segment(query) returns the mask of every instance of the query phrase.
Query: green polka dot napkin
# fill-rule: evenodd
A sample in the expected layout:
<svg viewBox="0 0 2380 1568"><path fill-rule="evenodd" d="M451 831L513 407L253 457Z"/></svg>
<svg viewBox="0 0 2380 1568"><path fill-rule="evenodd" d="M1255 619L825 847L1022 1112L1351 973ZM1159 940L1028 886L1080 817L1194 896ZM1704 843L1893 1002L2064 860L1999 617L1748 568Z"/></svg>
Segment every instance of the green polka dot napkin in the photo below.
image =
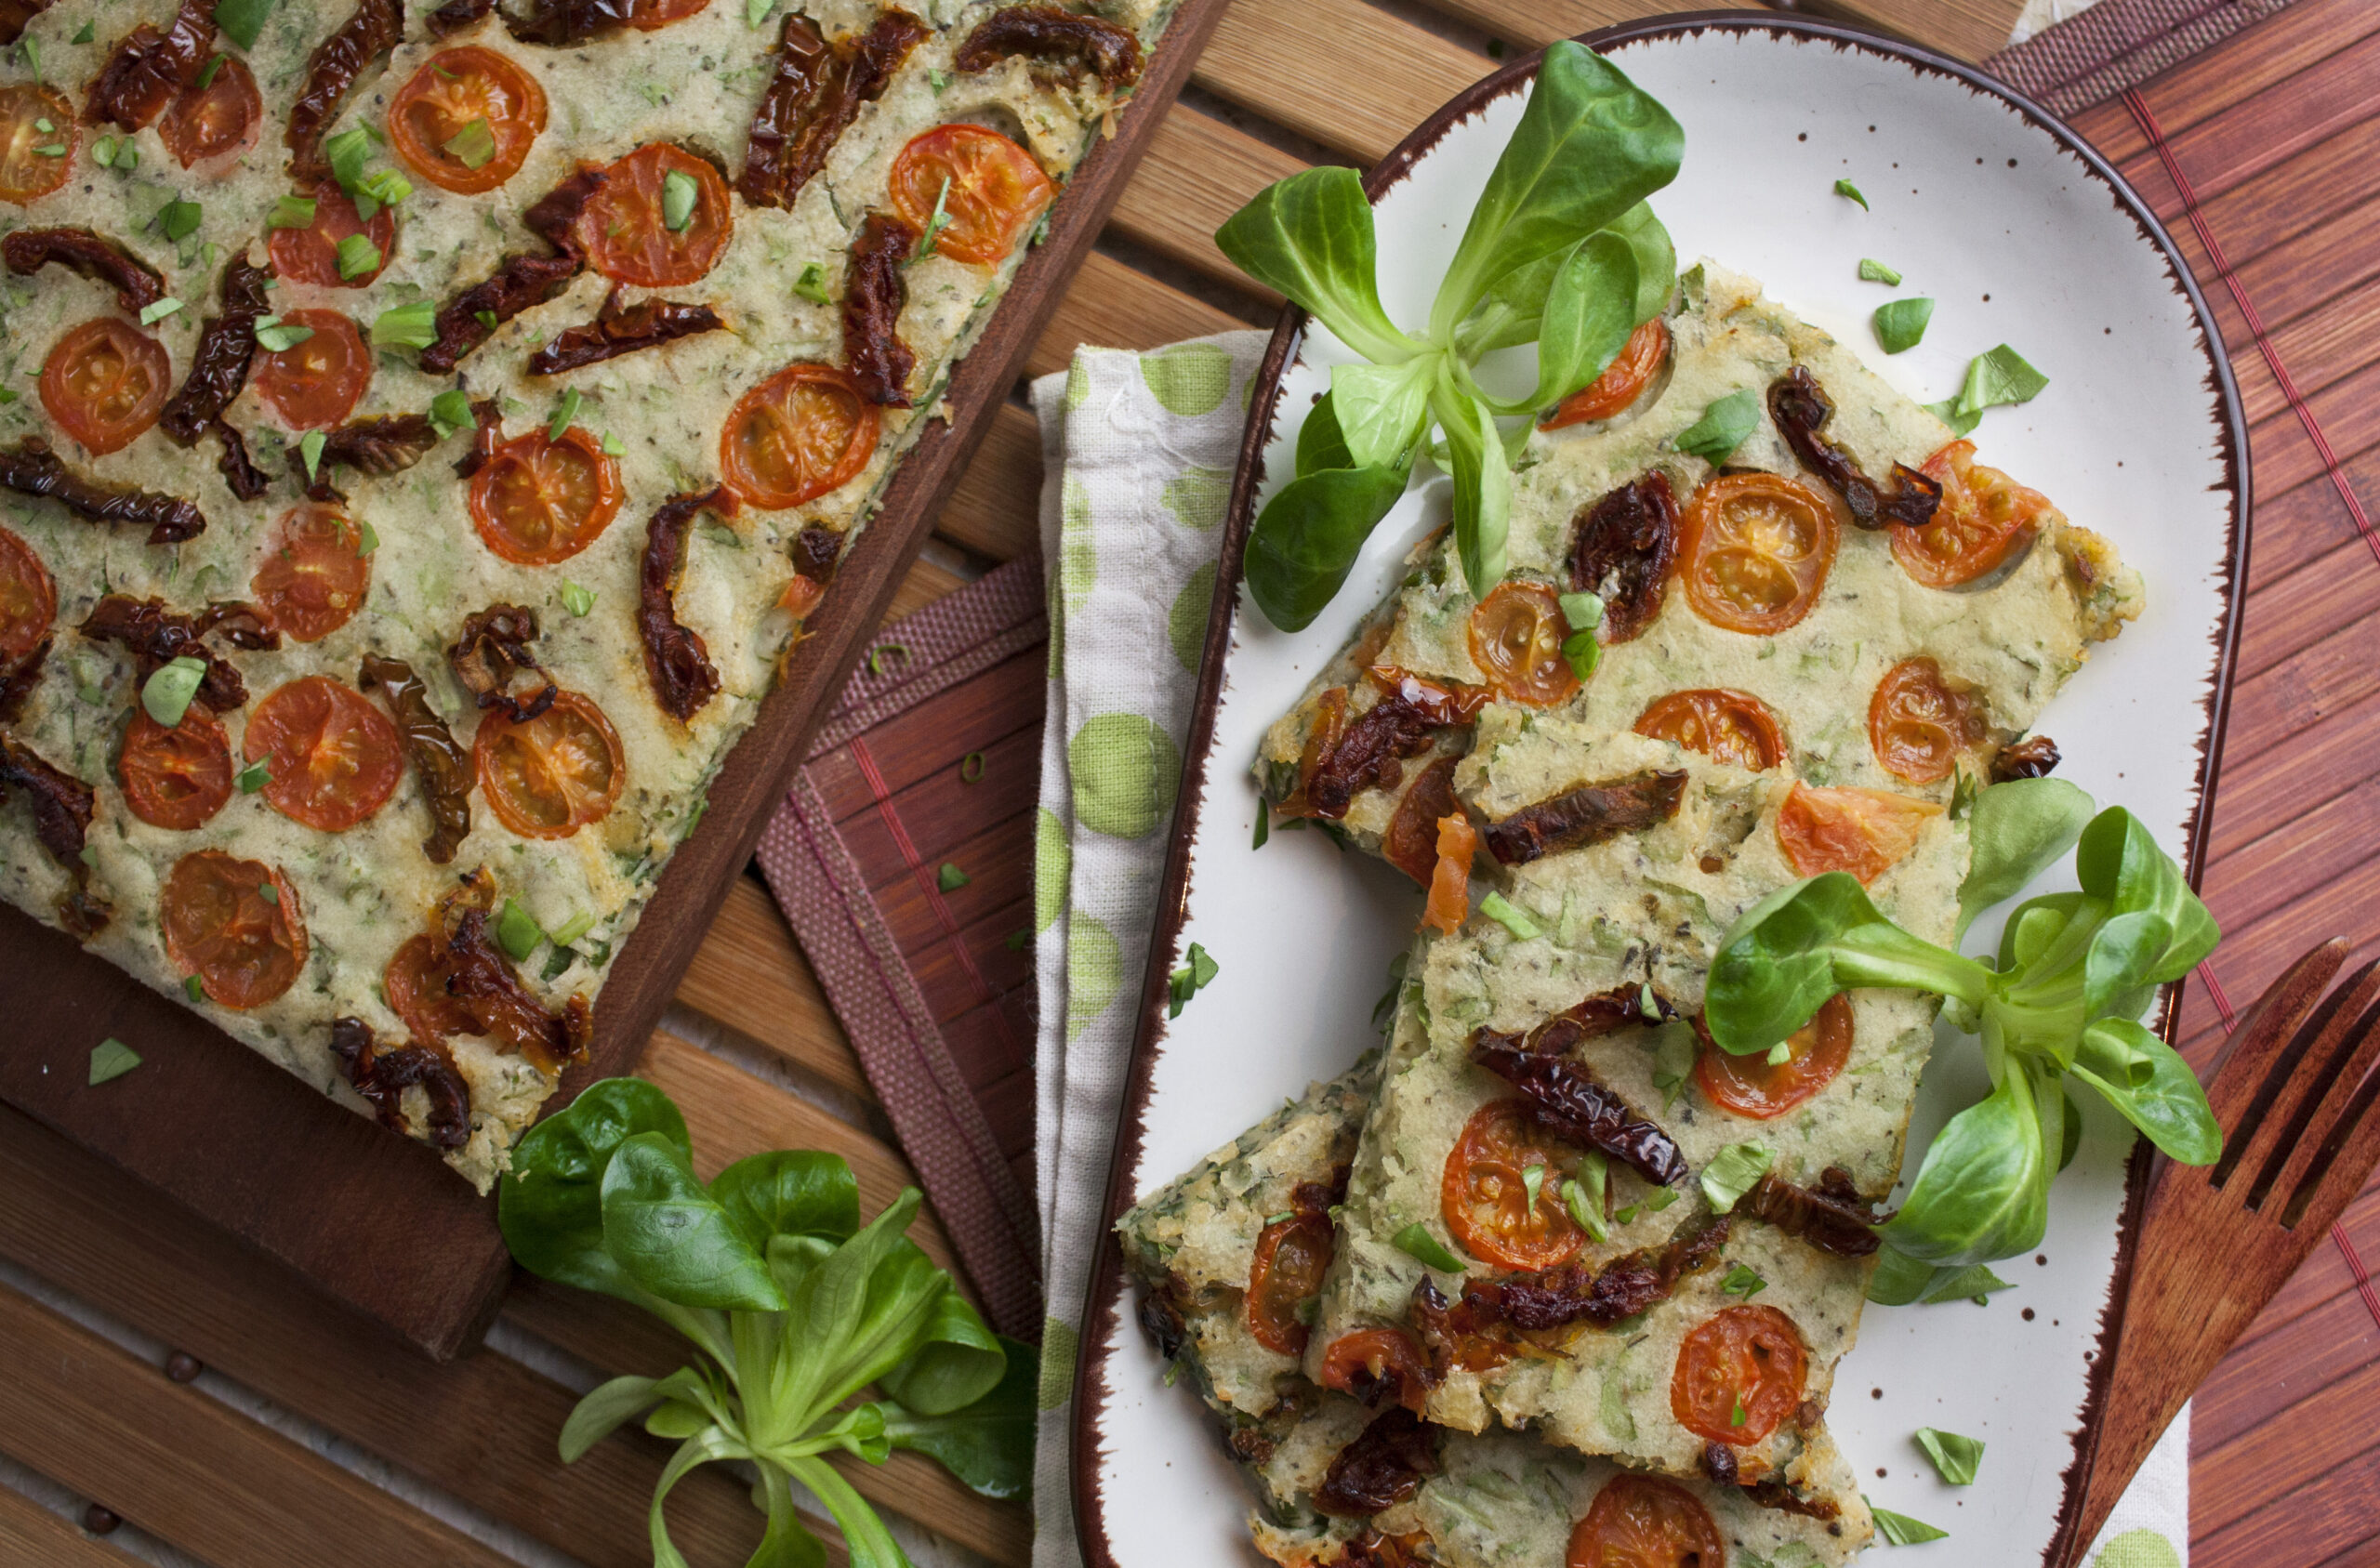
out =
<svg viewBox="0 0 2380 1568"><path fill-rule="evenodd" d="M1079 1314L1097 1243L1107 1166L1170 820L1249 386L1266 337L1245 331L1145 353L1084 348L1067 373L1040 379L1032 389L1044 440L1043 560L1050 563L1050 668L1036 853L1035 926L1038 992L1037 1169L1047 1299L1037 1481L1037 1568L1078 1562L1069 1500L1067 1432Z"/></svg>
<svg viewBox="0 0 2380 1568"><path fill-rule="evenodd" d="M1037 1045L1037 1185L1047 1300L1035 1495L1035 1568L1076 1568L1081 1562L1070 1505L1072 1391L1082 1305L1101 1226L1106 1174L1149 939L1216 573L1223 521L1250 389L1265 335L1245 331L1144 353L1083 348L1068 372L1037 380L1032 392L1043 436L1042 550L1049 568L1049 671L1035 864L1035 932L1039 1020ZM2188 1409L2150 1456L2086 1561L2089 1568L2186 1568L2188 1541ZM2065 1454L1998 1460L2066 1463Z"/></svg>

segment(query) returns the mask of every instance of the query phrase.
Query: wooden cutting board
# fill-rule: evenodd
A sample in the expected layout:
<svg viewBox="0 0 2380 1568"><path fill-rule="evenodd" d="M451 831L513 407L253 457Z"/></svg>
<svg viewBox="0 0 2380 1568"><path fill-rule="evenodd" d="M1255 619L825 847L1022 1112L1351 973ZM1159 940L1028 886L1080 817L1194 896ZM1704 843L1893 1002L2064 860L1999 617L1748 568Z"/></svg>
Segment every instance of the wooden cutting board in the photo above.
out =
<svg viewBox="0 0 2380 1568"><path fill-rule="evenodd" d="M215 1028L11 907L0 913L0 1098L156 1187L438 1358L473 1345L499 1302L510 1269L492 1208L429 1152L341 1108ZM735 874L747 863L785 785L997 412L1223 10L1225 0L1184 0L1114 130L1082 163L983 337L946 389L947 423L932 423L911 450L760 716L713 784L702 825L672 859L636 931L615 958L598 1006L589 1059L566 1076L557 1106L589 1080L626 1072L641 1051ZM87 1084L89 1052L113 1035L143 1057L140 1070L95 1088Z"/></svg>

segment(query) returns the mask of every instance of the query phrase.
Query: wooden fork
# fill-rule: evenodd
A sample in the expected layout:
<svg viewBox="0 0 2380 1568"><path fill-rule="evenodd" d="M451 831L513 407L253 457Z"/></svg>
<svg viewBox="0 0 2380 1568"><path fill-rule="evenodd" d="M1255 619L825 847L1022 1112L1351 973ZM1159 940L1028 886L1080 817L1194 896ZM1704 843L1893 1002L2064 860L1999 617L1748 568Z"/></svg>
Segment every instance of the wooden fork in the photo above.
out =
<svg viewBox="0 0 2380 1568"><path fill-rule="evenodd" d="M2261 998L2239 1030L2208 1090L2212 1110L2226 1131L2225 1153L2210 1168L2169 1165L2148 1202L2101 1423L2087 1465L2082 1503L2047 1556L2052 1564L2078 1565L2150 1449L2188 1397L2329 1229L2380 1160L2380 961L2365 965L2325 996L2348 948L2336 937L2308 952Z"/></svg>

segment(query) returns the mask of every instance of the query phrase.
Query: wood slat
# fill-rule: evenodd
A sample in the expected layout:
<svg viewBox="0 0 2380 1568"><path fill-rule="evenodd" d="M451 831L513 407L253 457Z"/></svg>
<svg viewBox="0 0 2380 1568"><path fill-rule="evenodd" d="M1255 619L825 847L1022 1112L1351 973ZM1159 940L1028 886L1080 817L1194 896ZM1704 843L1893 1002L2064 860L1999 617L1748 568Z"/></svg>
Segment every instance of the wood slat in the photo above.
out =
<svg viewBox="0 0 2380 1568"><path fill-rule="evenodd" d="M1111 231L1249 293L1251 298L1277 308L1281 296L1247 278L1214 244L1213 231L1262 189L1307 166L1302 162L1209 115L1177 105L1153 137L1134 178L1129 182L1110 217Z"/></svg>
<svg viewBox="0 0 2380 1568"><path fill-rule="evenodd" d="M2201 53L2141 86L2141 92L2169 138L2229 107L2249 100L2318 65L2323 59L2380 29L2380 12L2363 0L2296 0L2295 4L2227 41L2221 48ZM2105 156L2124 165L2149 151L2145 136L2122 102L2111 99L2073 117L2072 123Z"/></svg>
<svg viewBox="0 0 2380 1568"><path fill-rule="evenodd" d="M1234 0L1192 73L1196 84L1319 143L1368 164L1377 161L1446 100L1492 68L1493 62L1357 0Z"/></svg>
<svg viewBox="0 0 2380 1568"><path fill-rule="evenodd" d="M764 885L749 874L737 877L677 993L677 1001L743 1034L798 1065L871 1104L877 1097L783 916Z"/></svg>
<svg viewBox="0 0 2380 1568"><path fill-rule="evenodd" d="M967 579L929 560L920 559L913 563L893 595L884 617L887 621L899 619L917 611L965 585Z"/></svg>
<svg viewBox="0 0 2380 1568"><path fill-rule="evenodd" d="M648 1568L643 1509L668 1450L642 1437L601 1445L573 1466L559 1464L552 1446L576 1396L522 1364L488 1352L434 1364L240 1248L224 1233L165 1210L139 1182L12 1110L0 1110L0 1181L11 1197L0 1209L0 1254L374 1455L596 1568ZM672 1534L696 1561L741 1561L760 1535L744 1488L721 1470L691 1476L671 1497ZM111 1487L91 1493L131 1519ZM145 1367L157 1388L177 1388Z"/></svg>
<svg viewBox="0 0 2380 1568"><path fill-rule="evenodd" d="M189 1386L182 1385L10 1287L0 1286L0 1342L9 1346L9 1376L0 1378L0 1451L219 1568L298 1562L365 1562L377 1568L508 1568L507 1558Z"/></svg>
<svg viewBox="0 0 2380 1568"><path fill-rule="evenodd" d="M2366 1567L2380 1560L2380 1544L2372 1538L2371 1498L2380 1487L2380 1452L2370 1453L2271 1501L2256 1512L2213 1528L2201 1522L2202 1490L2193 1486L2191 1561L2195 1568L2272 1568L2279 1562Z"/></svg>
<svg viewBox="0 0 2380 1568"><path fill-rule="evenodd" d="M1076 284L1060 303L1027 362L1028 373L1036 377L1069 367L1076 349L1085 345L1130 349L1145 349L1253 325L1097 252L1091 254L1078 275Z"/></svg>
<svg viewBox="0 0 2380 1568"><path fill-rule="evenodd" d="M2217 1447L2283 1414L2305 1396L2380 1356L2380 1328L2359 1296L2338 1297L2299 1318L2285 1329L2244 1343L2228 1357L2192 1399L2192 1442L2197 1447Z"/></svg>
<svg viewBox="0 0 2380 1568"><path fill-rule="evenodd" d="M1611 25L1686 8L1666 0L1424 0L1433 9L1476 26L1500 41L1535 48L1560 37L1574 36ZM1755 0L1696 0L1691 9L1766 9Z"/></svg>
<svg viewBox="0 0 2380 1568"><path fill-rule="evenodd" d="M136 1568L136 1558L90 1536L34 1502L5 1487L0 1487L0 1560L12 1563L39 1564L46 1568Z"/></svg>
<svg viewBox="0 0 2380 1568"><path fill-rule="evenodd" d="M1038 547L1038 492L1041 480L1040 438L1037 420L1029 409L1013 402L999 408L935 526L937 537L1001 563Z"/></svg>
<svg viewBox="0 0 2380 1568"><path fill-rule="evenodd" d="M1978 60L2007 46L2025 0L1820 0L1807 8L1836 15L1910 38L1967 60Z"/></svg>
<svg viewBox="0 0 2380 1568"><path fill-rule="evenodd" d="M2228 1442L2209 1447L2194 1446L2192 1469L2193 1526L2201 1530L2218 1529L2294 1489L2295 1482L2366 1456L2380 1447L2380 1428L2367 1418L2375 1400L2380 1398L2380 1362L2368 1362L2289 1406L2282 1418L2270 1420Z"/></svg>

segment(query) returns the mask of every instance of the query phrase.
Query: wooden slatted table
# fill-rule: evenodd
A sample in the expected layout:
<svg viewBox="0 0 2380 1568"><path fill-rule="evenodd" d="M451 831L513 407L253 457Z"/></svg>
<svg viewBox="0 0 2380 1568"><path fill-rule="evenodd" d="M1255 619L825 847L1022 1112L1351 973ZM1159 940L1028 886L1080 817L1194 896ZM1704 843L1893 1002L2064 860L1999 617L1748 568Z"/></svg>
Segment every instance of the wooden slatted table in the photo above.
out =
<svg viewBox="0 0 2380 1568"><path fill-rule="evenodd" d="M675 1365L675 1342L619 1304L524 1280L484 1352L437 1367L377 1335L12 1111L0 1112L0 1450L24 1492L0 1485L0 1561L121 1568L137 1533L219 1568L347 1560L383 1565L498 1565L520 1542L601 1568L648 1563L643 1511L663 1453L658 1443L614 1440L569 1468L552 1451L575 1378ZM2380 600L2380 545L2362 537L2204 254L2135 116L2106 104L2080 123L2159 205L2209 286L2254 418L2257 515L2252 590L2207 893L2230 935L2217 960L2221 982L2244 1001L2312 937L2335 929L2369 940L2380 800L2368 758L2380 741L2380 676L2361 612ZM1215 226L1260 186L1316 160L1369 163L1426 112L1515 47L1669 8L1654 0L1236 0L1032 361L1034 375L1063 367L1078 342L1143 347L1268 320L1276 303L1239 280L1210 242ZM2183 65L2145 92L2273 341L2363 494L2380 495L2380 9L2364 0L2302 0L2211 60ZM2349 1247L2380 1261L2380 1193L2366 1195L2212 1381L2197 1403L2194 1557L2201 1566L2379 1564L2380 1303L2359 1297ZM871 1210L909 1179L866 1080L767 892L750 876L736 885L641 1069L684 1106L705 1170L768 1147L827 1147L852 1158ZM904 614L1033 547L1039 441L1021 398L1005 407L893 610ZM845 1468L878 1506L1009 1568L1030 1560L1026 1510L976 1500L922 1460ZM1827 7L1977 59L2004 44L2021 0L1836 0ZM742 1561L759 1522L732 1479L706 1469L672 1496L675 1538L698 1568ZM2220 1044L2216 1008L2193 985L2184 1017L2200 1062ZM94 1498L126 1519L127 1535L94 1539L62 1519ZM196 1357L207 1370L188 1386L163 1376L164 1347ZM914 1233L942 1261L949 1245L929 1213Z"/></svg>

